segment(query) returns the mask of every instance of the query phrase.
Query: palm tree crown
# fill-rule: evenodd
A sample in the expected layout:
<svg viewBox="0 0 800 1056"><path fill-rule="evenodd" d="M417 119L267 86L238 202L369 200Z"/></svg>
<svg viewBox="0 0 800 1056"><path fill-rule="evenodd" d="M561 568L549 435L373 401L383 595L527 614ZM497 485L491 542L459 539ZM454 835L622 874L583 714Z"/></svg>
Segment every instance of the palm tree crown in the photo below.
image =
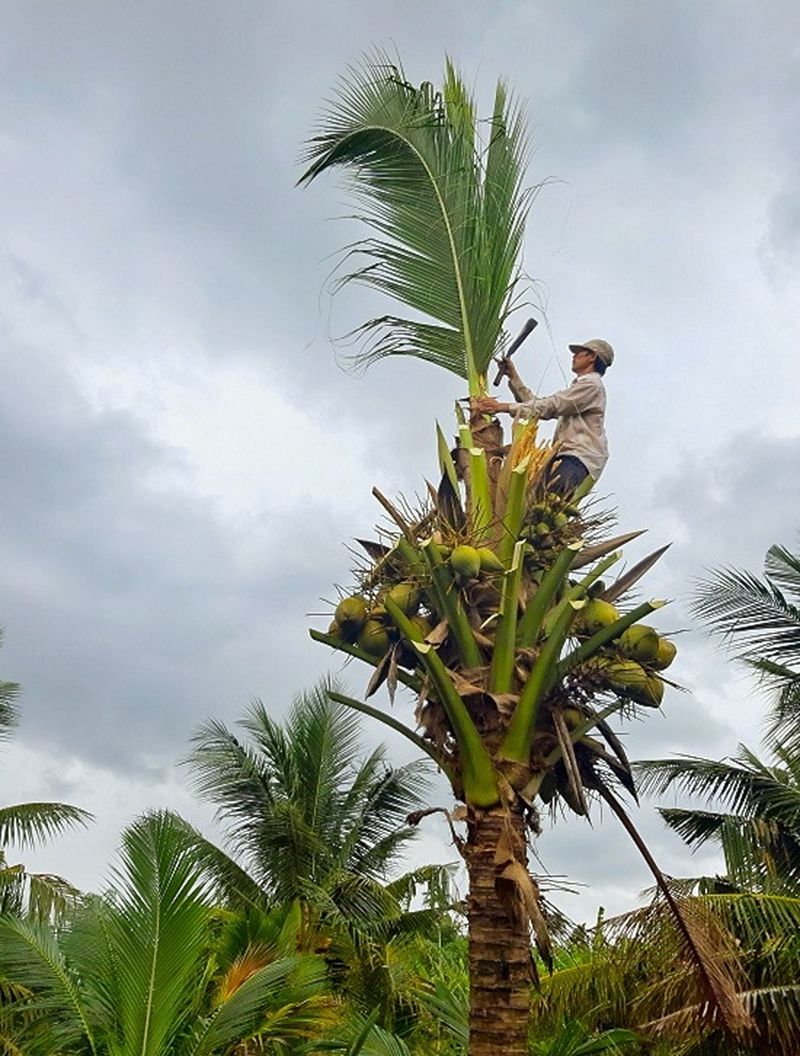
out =
<svg viewBox="0 0 800 1056"><path fill-rule="evenodd" d="M379 50L347 73L304 154L309 165L299 180L305 184L332 167L345 167L352 178L352 188L360 210L358 216L373 233L349 248L347 258L361 262L339 281L356 281L399 300L411 310L411 316L384 315L364 323L357 332L365 341L359 358L365 363L390 355L410 355L433 362L469 380L471 395L485 387L485 374L502 338L502 326L514 306L523 233L530 197L522 185L528 144L523 113L501 82L497 84L492 115L481 128L473 98L449 60L441 89L426 81L418 88L409 83L401 67Z"/></svg>
<svg viewBox="0 0 800 1056"><path fill-rule="evenodd" d="M390 769L382 746L358 762L358 718L327 695L332 686L326 683L297 697L284 726L273 720L262 702L254 702L240 724L247 735L244 744L220 722L206 722L194 736L194 748L188 760L199 795L215 804L234 855L241 861L251 880L278 903L306 900L313 889L341 889L354 882L382 881L414 832L404 822L410 810L419 805L426 783L418 766Z"/></svg>

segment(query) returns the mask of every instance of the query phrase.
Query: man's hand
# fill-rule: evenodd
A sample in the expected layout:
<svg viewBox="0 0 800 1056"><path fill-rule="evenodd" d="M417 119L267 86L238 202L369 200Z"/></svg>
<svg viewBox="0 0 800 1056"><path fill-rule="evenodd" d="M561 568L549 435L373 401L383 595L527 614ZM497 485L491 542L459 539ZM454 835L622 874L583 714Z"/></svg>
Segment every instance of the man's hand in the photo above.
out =
<svg viewBox="0 0 800 1056"><path fill-rule="evenodd" d="M475 397L471 400L471 405L474 410L480 413L492 414L503 413L512 413L509 406L489 396Z"/></svg>

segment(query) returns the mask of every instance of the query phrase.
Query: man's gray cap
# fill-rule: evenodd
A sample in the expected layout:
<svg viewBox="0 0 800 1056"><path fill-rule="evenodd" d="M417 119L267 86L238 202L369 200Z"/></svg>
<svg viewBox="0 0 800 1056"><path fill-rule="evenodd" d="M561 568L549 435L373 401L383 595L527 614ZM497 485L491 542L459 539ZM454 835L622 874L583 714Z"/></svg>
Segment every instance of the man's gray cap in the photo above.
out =
<svg viewBox="0 0 800 1056"><path fill-rule="evenodd" d="M613 363L614 357L614 351L611 345L607 342L601 339L593 339L579 344L572 344L568 346L572 352L584 350L590 351L608 367Z"/></svg>

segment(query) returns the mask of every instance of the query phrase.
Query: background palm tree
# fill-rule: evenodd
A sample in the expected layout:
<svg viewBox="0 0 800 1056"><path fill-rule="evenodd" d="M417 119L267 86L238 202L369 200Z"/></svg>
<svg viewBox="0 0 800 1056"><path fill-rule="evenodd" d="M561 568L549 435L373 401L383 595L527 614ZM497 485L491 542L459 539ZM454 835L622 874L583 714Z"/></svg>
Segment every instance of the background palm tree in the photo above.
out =
<svg viewBox="0 0 800 1056"><path fill-rule="evenodd" d="M393 528L362 544L369 559L357 572L358 593L342 599L329 632L312 631L312 636L373 666L367 696L385 681L392 696L401 682L417 695L416 721L423 735L376 708L334 692L334 698L399 730L440 765L464 807L468 838L460 843L469 872L470 1053L520 1055L527 1049L531 978L530 927L545 961L550 961L550 941L538 891L527 869L527 838L538 830L540 806L561 804L585 817L592 797L604 800L634 836L680 920L680 910L617 797L618 786L636 795L625 750L606 722L611 713L658 705L665 690L661 672L674 657L675 647L639 623L663 603L648 601L621 614L614 606L664 551L656 551L608 587L599 579L620 556L618 548L637 534L603 539L604 520L577 506L592 484L568 499L548 493L545 482L553 452L537 442L535 421L519 426L506 446L499 423L473 412L459 415L456 451L437 430L442 480L419 510L400 509L375 490ZM523 185L527 145L524 116L500 82L490 118L480 123L473 99L449 61L441 87L411 84L399 65L378 51L345 77L307 149L303 184L332 169L344 168L370 235L349 248L346 260L359 262L341 281L358 281L403 303L408 315L381 315L360 326L362 363L401 353L434 362L466 379L470 397L485 391L491 359L505 347L504 324L518 299L522 237L530 197ZM699 969L707 1000L734 1024L743 1017L720 973L709 971L684 919L680 921L684 942Z"/></svg>
<svg viewBox="0 0 800 1056"><path fill-rule="evenodd" d="M187 760L198 795L216 806L225 841L238 868L229 874L221 867L216 874L232 891L246 873L250 883L239 893L251 897L257 890L264 904L325 905L355 921L384 906L385 882L415 833L405 820L412 809L421 806L427 786L426 767L420 763L394 769L387 764L384 746L377 747L365 758L359 758L358 718L344 706L333 701L328 692L336 687L327 681L297 696L284 725L273 719L262 701L253 703L239 725L245 733L244 741L217 720L204 723L193 737L194 748Z"/></svg>
<svg viewBox="0 0 800 1056"><path fill-rule="evenodd" d="M92 819L92 815L77 807L61 803L41 802L9 805L0 807L0 913L26 914L41 919L47 919L51 914L63 911L67 901L78 893L66 880L52 874L30 873L20 864L9 861L8 844L23 850L34 847L76 825L85 825ZM0 680L0 740L7 740L18 721L17 699L19 694L19 684Z"/></svg>
<svg viewBox="0 0 800 1056"><path fill-rule="evenodd" d="M197 793L215 805L224 834L224 850L186 826L187 838L227 905L237 911L264 913L275 907L297 905L300 915L299 948L324 952L334 990L363 1015L377 1011L376 1026L391 1031L413 1031L419 977L407 955L406 943L416 935L435 935L449 925L443 916L451 901L447 867L424 866L398 877L391 875L416 832L406 821L410 812L421 805L428 787L426 763L390 768L382 745L361 757L357 714L329 696L337 687L327 681L297 697L284 724L273 719L263 703L255 701L239 724L246 736L242 739L216 720L205 723L196 734L188 761ZM411 904L416 892L425 894L425 905Z"/></svg>
<svg viewBox="0 0 800 1056"><path fill-rule="evenodd" d="M772 690L771 713L768 734L773 743L794 749L800 748L800 556L779 545L773 545L766 554L763 580L746 570L723 568L699 584L694 605L694 612L731 646L735 656L759 674L764 684Z"/></svg>
<svg viewBox="0 0 800 1056"><path fill-rule="evenodd" d="M333 1023L325 988L325 964L319 957L284 953L280 941L260 944L260 963L250 964L246 957L227 957L218 939L220 926L200 864L195 861L180 820L164 813L143 816L125 832L114 892L107 897L89 899L57 929L48 924L9 918L0 919L0 970L15 988L14 999L3 1008L0 1024L5 1051L30 1056L49 1056L53 1053L104 1056L202 1056L271 1051L294 1052Z"/></svg>
<svg viewBox="0 0 800 1056"><path fill-rule="evenodd" d="M767 551L763 581L748 572L728 568L717 571L700 584L693 609L731 647L734 657L755 672L761 684L771 690L766 741L769 758L766 762L742 744L734 758L718 760L686 756L665 760L648 760L636 764L640 787L656 795L674 788L708 806L660 808L663 819L692 848L715 843L724 855L724 876L697 878L694 886L739 944L746 975L742 982L742 995L753 1015L753 1034L744 1036L738 1051L795 1053L800 1047L800 951L798 941L800 914L800 693L800 558L778 545ZM714 1051L728 1052L720 1038Z"/></svg>

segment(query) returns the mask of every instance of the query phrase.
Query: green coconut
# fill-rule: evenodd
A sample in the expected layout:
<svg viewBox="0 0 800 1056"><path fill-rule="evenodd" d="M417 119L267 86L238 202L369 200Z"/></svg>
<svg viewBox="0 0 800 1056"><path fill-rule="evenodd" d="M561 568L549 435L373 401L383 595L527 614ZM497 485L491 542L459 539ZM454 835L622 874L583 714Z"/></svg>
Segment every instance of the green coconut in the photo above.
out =
<svg viewBox="0 0 800 1056"><path fill-rule="evenodd" d="M336 638L341 638L342 636L341 628L335 619L331 621L331 622L326 633L330 636Z"/></svg>
<svg viewBox="0 0 800 1056"><path fill-rule="evenodd" d="M344 598L335 609L335 621L339 626L344 639L353 643L358 637L367 620L367 605L365 599L360 594Z"/></svg>
<svg viewBox="0 0 800 1056"><path fill-rule="evenodd" d="M475 578L479 575L481 565L479 551L470 545L460 545L454 548L450 556L450 565L460 580L467 581Z"/></svg>
<svg viewBox="0 0 800 1056"><path fill-rule="evenodd" d="M659 707L663 699L664 693L664 681L656 675L649 675L646 679L644 685L636 689L633 695L636 701L646 706L655 707Z"/></svg>
<svg viewBox="0 0 800 1056"><path fill-rule="evenodd" d="M677 649L673 642L661 636L658 641L657 657L651 662L651 666L656 670L664 670L672 663L677 653Z"/></svg>
<svg viewBox="0 0 800 1056"><path fill-rule="evenodd" d="M480 561L480 571L486 573L499 573L505 571L503 564L494 552L487 547L482 547L477 550Z"/></svg>
<svg viewBox="0 0 800 1056"><path fill-rule="evenodd" d="M389 650L390 641L388 633L384 625L379 620L368 619L365 623L358 638L358 646L366 652L373 656L382 656Z"/></svg>
<svg viewBox="0 0 800 1056"><path fill-rule="evenodd" d="M392 600L401 610L406 616L411 616L417 611L420 601L420 592L412 583L404 582L391 587L386 596Z"/></svg>
<svg viewBox="0 0 800 1056"><path fill-rule="evenodd" d="M625 630L619 639L619 648L624 655L645 663L651 663L657 659L659 640L658 635L654 628L641 624L634 624Z"/></svg>
<svg viewBox="0 0 800 1056"><path fill-rule="evenodd" d="M605 628L614 624L620 617L619 611L610 603L598 598L594 598L588 602L581 612L580 622L589 635L594 635Z"/></svg>
<svg viewBox="0 0 800 1056"><path fill-rule="evenodd" d="M569 519L566 513L559 511L553 515L553 524L555 529L562 529L567 526Z"/></svg>
<svg viewBox="0 0 800 1056"><path fill-rule="evenodd" d="M619 689L640 688L644 686L648 676L640 664L633 659L614 659L600 656L595 662L595 666L602 674L609 684Z"/></svg>
<svg viewBox="0 0 800 1056"><path fill-rule="evenodd" d="M585 716L578 708L572 707L563 707L561 714L568 729L573 730L577 728L581 723L585 721Z"/></svg>
<svg viewBox="0 0 800 1056"><path fill-rule="evenodd" d="M432 628L430 621L424 615L413 615L410 622L418 628L424 640L431 632Z"/></svg>

